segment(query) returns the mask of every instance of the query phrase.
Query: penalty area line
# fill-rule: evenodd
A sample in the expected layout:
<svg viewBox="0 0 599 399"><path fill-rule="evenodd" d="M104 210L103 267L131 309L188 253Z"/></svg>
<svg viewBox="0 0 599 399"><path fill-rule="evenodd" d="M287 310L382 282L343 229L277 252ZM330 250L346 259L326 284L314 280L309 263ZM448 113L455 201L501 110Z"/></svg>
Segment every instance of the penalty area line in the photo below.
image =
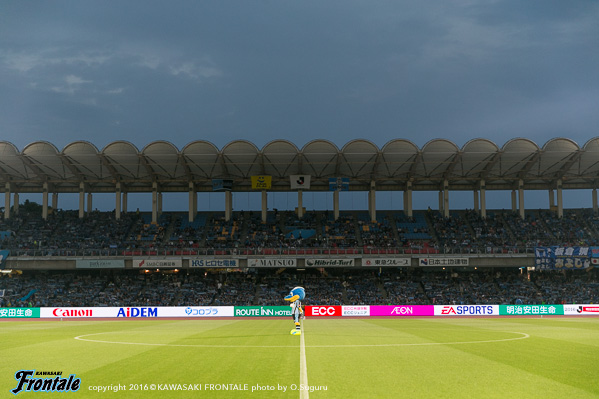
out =
<svg viewBox="0 0 599 399"><path fill-rule="evenodd" d="M305 331L305 318L302 322L300 340L300 399L309 399L309 391L301 389L308 386L307 366L305 350L305 337L304 339Z"/></svg>

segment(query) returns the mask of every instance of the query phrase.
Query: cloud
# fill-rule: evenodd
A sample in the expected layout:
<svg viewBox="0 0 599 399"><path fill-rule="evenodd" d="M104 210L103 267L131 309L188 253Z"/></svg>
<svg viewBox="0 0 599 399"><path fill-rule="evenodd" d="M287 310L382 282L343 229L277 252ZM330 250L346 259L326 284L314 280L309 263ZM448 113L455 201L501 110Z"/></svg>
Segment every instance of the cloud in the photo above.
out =
<svg viewBox="0 0 599 399"><path fill-rule="evenodd" d="M69 49L57 48L47 49L37 51L22 51L18 52L10 51L0 51L0 62L10 69L23 73L29 72L37 68L43 68L53 66L74 66L78 65L85 66L95 66L104 64L114 56L109 53L93 52L80 52L76 54L65 56L60 54L69 52Z"/></svg>
<svg viewBox="0 0 599 399"><path fill-rule="evenodd" d="M201 80L209 78L218 77L223 75L222 71L214 66L209 64L205 65L197 65L193 62L186 62L176 65L171 65L169 68L171 74L178 77L184 76L190 78L194 80Z"/></svg>
<svg viewBox="0 0 599 399"><path fill-rule="evenodd" d="M59 93L74 94L81 89L81 85L85 84L94 83L90 80L85 80L78 76L70 74L64 77L64 82L67 84L63 86L56 86L51 88L52 91Z"/></svg>

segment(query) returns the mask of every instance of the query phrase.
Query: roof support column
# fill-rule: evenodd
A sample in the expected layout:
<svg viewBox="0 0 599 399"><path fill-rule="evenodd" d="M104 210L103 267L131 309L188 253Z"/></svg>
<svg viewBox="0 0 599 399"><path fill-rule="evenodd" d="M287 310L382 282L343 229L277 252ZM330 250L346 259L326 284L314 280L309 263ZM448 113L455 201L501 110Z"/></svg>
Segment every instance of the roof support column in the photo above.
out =
<svg viewBox="0 0 599 399"><path fill-rule="evenodd" d="M475 212L480 215L479 198L479 193L477 189L474 189L473 194L473 207Z"/></svg>
<svg viewBox="0 0 599 399"><path fill-rule="evenodd" d="M597 190L595 187L592 191L592 201L593 213L596 214L598 213L598 203L597 194Z"/></svg>
<svg viewBox="0 0 599 399"><path fill-rule="evenodd" d="M412 201L412 182L408 181L406 184L406 188L403 193L404 197L404 212L407 216L411 218L413 216Z"/></svg>
<svg viewBox="0 0 599 399"><path fill-rule="evenodd" d="M261 194L261 215L262 223L266 223L267 217L267 191L263 190Z"/></svg>
<svg viewBox="0 0 599 399"><path fill-rule="evenodd" d="M230 221L232 217L233 205L232 196L232 192L230 191L225 191L225 221Z"/></svg>
<svg viewBox="0 0 599 399"><path fill-rule="evenodd" d="M5 185L5 204L4 215L4 219L9 219L10 215L10 200L11 190L10 183L7 182Z"/></svg>
<svg viewBox="0 0 599 399"><path fill-rule="evenodd" d="M42 212L42 216L43 220L47 220L48 216L48 183L44 181L43 186L43 192L42 207L43 205Z"/></svg>
<svg viewBox="0 0 599 399"><path fill-rule="evenodd" d="M371 222L376 222L376 198L375 181L371 181L369 194L368 197L368 206L370 217Z"/></svg>
<svg viewBox="0 0 599 399"><path fill-rule="evenodd" d="M55 212L58 208L58 198L59 194L57 192L53 192L52 197L52 207Z"/></svg>
<svg viewBox="0 0 599 399"><path fill-rule="evenodd" d="M85 186L83 182L80 182L79 187L79 212L78 216L81 220L84 216L85 196Z"/></svg>
<svg viewBox="0 0 599 399"><path fill-rule="evenodd" d="M512 190L511 195L512 208L512 212L515 213L517 212L517 199L516 190Z"/></svg>
<svg viewBox="0 0 599 399"><path fill-rule="evenodd" d="M19 214L19 193L17 192L14 193L13 210L14 214L17 215Z"/></svg>
<svg viewBox="0 0 599 399"><path fill-rule="evenodd" d="M115 191L115 217L116 221L121 219L121 183L117 181Z"/></svg>
<svg viewBox="0 0 599 399"><path fill-rule="evenodd" d="M548 190L549 196L549 208L551 211L554 210L555 204L555 197L553 188Z"/></svg>
<svg viewBox="0 0 599 399"><path fill-rule="evenodd" d="M335 221L338 220L339 216L339 190L335 190L333 193L333 207L334 219Z"/></svg>
<svg viewBox="0 0 599 399"><path fill-rule="evenodd" d="M444 213L443 207L444 203L443 192L441 189L438 193L438 210L441 215L445 214Z"/></svg>
<svg viewBox="0 0 599 399"><path fill-rule="evenodd" d="M297 213L298 219L302 219L303 217L304 212L303 205L303 190L298 190L298 202Z"/></svg>
<svg viewBox="0 0 599 399"><path fill-rule="evenodd" d="M558 218L562 218L563 216L563 207L562 186L562 181L560 178L557 182L557 210Z"/></svg>
<svg viewBox="0 0 599 399"><path fill-rule="evenodd" d="M443 214L445 218L449 217L449 187L448 180L444 180L443 193L444 201L443 210Z"/></svg>
<svg viewBox="0 0 599 399"><path fill-rule="evenodd" d="M93 208L92 202L93 200L93 196L91 192L88 192L87 197L87 213L89 216L92 212Z"/></svg>
<svg viewBox="0 0 599 399"><path fill-rule="evenodd" d="M125 213L127 212L127 204L128 194L127 192L123 192L122 195L122 212Z"/></svg>
<svg viewBox="0 0 599 399"><path fill-rule="evenodd" d="M157 223L158 215L158 197L157 186L157 182L153 182L152 185L152 218L151 223Z"/></svg>
<svg viewBox="0 0 599 399"><path fill-rule="evenodd" d="M486 184L484 179L482 179L480 185L480 197L481 209L480 214L481 218L486 219L487 215L486 214Z"/></svg>
<svg viewBox="0 0 599 399"><path fill-rule="evenodd" d="M188 186L188 210L189 208L188 215L188 220L190 223L194 221L196 214L197 216L197 194L195 191L194 183L189 181Z"/></svg>
<svg viewBox="0 0 599 399"><path fill-rule="evenodd" d="M526 218L525 217L524 198L523 180L521 178L518 183L518 189L519 209L519 214L522 219Z"/></svg>
<svg viewBox="0 0 599 399"><path fill-rule="evenodd" d="M163 194L162 192L158 192L157 195L157 215L159 218L162 214L163 208Z"/></svg>

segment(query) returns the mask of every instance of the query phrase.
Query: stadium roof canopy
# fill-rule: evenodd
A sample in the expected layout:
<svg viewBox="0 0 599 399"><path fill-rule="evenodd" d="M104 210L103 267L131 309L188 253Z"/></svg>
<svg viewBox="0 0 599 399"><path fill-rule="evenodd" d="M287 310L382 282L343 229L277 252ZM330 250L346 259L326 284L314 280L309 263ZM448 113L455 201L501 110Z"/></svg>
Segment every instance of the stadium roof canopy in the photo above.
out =
<svg viewBox="0 0 599 399"><path fill-rule="evenodd" d="M260 149L253 143L243 140L232 141L221 149L206 141L194 141L179 149L169 141L155 141L140 149L126 141L112 142L101 150L85 140L68 144L61 150L49 142L40 141L29 144L21 152L10 142L0 142L0 190L4 190L8 182L11 192L41 192L45 182L51 192L78 192L82 182L87 192L114 192L116 183L120 181L123 191L136 192L150 192L155 182L160 192L187 192L191 181L197 191L212 191L212 179L230 179L234 181L233 191L251 191L250 175L271 175L273 184L272 191L290 191L290 175L311 175L311 191L327 191L330 177L350 177L350 190L369 190L373 181L377 190L403 190L410 181L414 190L440 190L446 180L450 190L474 190L484 181L487 190L514 190L522 179L524 189L553 189L561 179L563 188L597 188L599 181L599 137L590 140L582 147L570 139L558 138L550 140L541 147L529 139L517 138L510 140L501 148L488 139L473 139L460 148L448 139L435 139L419 148L407 139L392 140L380 148L368 140L352 140L340 148L328 140L313 140L301 148L286 140L274 140Z"/></svg>

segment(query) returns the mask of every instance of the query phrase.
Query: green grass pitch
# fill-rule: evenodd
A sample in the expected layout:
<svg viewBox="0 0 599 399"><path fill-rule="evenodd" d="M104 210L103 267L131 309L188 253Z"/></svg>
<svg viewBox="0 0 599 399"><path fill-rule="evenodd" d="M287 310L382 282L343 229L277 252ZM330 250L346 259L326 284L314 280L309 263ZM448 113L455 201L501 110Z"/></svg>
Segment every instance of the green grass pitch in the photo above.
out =
<svg viewBox="0 0 599 399"><path fill-rule="evenodd" d="M81 387L78 392L62 393L21 392L16 397L129 398L303 398L578 398L599 398L599 318L439 318L311 319L305 320L302 336L289 335L294 323L287 319L178 320L140 320L96 321L89 320L0 322L0 398L15 397L9 392L18 384L13 375L19 370L62 371L64 375L74 374L81 379ZM178 390L178 385L200 387L200 391ZM97 392L93 387L114 387L109 392ZM313 391L298 391L301 383L306 383Z"/></svg>

